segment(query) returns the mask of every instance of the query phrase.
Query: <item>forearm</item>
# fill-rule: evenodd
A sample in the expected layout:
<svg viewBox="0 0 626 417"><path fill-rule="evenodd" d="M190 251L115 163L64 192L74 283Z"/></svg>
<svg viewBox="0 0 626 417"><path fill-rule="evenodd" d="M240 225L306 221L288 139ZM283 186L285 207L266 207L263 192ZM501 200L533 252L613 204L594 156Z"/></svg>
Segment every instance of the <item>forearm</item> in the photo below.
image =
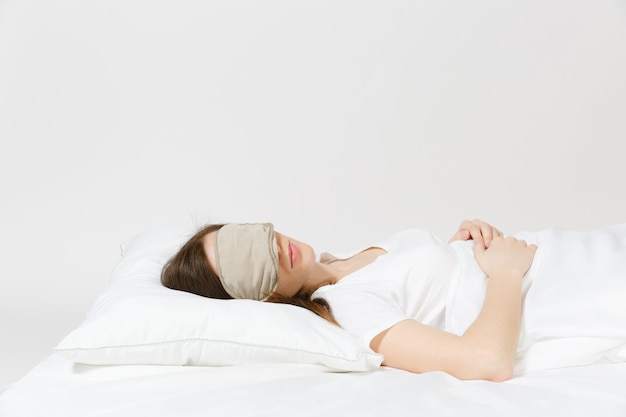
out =
<svg viewBox="0 0 626 417"><path fill-rule="evenodd" d="M537 247L512 238L495 237L487 250L481 234L475 233L471 236L475 240L474 249L475 257L479 265L488 277L487 288L481 312L464 334L460 336L433 328L413 320L404 320L382 332L372 339L370 347L385 356L383 364L390 366L415 372L444 371L461 379L484 379L494 381L504 381L512 377L520 329L521 315L521 284L523 276L529 268Z"/></svg>
<svg viewBox="0 0 626 417"><path fill-rule="evenodd" d="M512 373L519 338L521 315L521 281L522 275L516 271L511 271L489 278L485 298L481 312L475 321L468 329L462 337L476 354L476 359L489 368L493 368L495 372L503 372L502 379L508 379L506 374Z"/></svg>

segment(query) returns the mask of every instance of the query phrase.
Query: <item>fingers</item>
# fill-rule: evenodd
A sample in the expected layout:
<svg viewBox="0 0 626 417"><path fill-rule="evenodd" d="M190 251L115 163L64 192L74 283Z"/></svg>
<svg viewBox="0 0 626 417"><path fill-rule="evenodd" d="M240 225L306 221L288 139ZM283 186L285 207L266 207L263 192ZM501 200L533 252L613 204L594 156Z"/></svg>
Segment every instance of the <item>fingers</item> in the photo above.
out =
<svg viewBox="0 0 626 417"><path fill-rule="evenodd" d="M503 236L502 232L489 224L478 219L472 220L465 220L460 224L458 232L451 238L449 242L457 240L466 240L471 239L476 241L480 238L481 244L485 249L489 247L494 238Z"/></svg>
<svg viewBox="0 0 626 417"><path fill-rule="evenodd" d="M491 245L492 240L496 237L502 237L502 232L489 224L480 220L476 219L470 222L468 220L469 226L470 234L475 241L475 236L482 235L484 243L484 247L487 248Z"/></svg>
<svg viewBox="0 0 626 417"><path fill-rule="evenodd" d="M529 244L524 240L513 237L509 237L503 238L497 235L493 237L491 246L488 249L480 246L478 243L474 246L474 253L476 260L483 271L491 278L501 276L508 276L512 273L521 277L525 275L533 261L537 247L535 244Z"/></svg>
<svg viewBox="0 0 626 417"><path fill-rule="evenodd" d="M468 220L464 220L460 225L458 231L450 238L449 243L459 240L462 241L468 240L472 238L469 228L472 227L472 222Z"/></svg>
<svg viewBox="0 0 626 417"><path fill-rule="evenodd" d="M474 255L477 259L479 257L485 252L486 248L482 235L479 233L475 235L472 235L472 239L474 240ZM472 232L470 228L470 235L471 233Z"/></svg>
<svg viewBox="0 0 626 417"><path fill-rule="evenodd" d="M488 247L487 240L490 244L491 240L491 235L487 236L481 229L478 225L472 225L468 230L471 237L475 242L475 245L480 245L484 248Z"/></svg>
<svg viewBox="0 0 626 417"><path fill-rule="evenodd" d="M470 238L470 234L468 230L460 230L455 234L453 235L449 241L449 243L455 241L460 240L462 241L467 240Z"/></svg>
<svg viewBox="0 0 626 417"><path fill-rule="evenodd" d="M492 241L496 237L502 237L502 232L489 224L478 220L475 222L477 222L484 237L486 247L489 247Z"/></svg>
<svg viewBox="0 0 626 417"><path fill-rule="evenodd" d="M511 248L521 248L522 252L518 252L521 254L524 254L524 256L528 256L532 261L538 248L536 244L528 244L525 240L516 238L511 236L504 239L505 245Z"/></svg>

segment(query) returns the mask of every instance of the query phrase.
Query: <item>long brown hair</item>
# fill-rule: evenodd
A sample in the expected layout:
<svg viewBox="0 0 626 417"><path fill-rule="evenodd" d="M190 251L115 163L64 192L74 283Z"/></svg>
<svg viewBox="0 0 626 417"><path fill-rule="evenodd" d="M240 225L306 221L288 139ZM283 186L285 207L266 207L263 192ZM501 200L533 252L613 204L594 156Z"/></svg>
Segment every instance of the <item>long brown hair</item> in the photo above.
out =
<svg viewBox="0 0 626 417"><path fill-rule="evenodd" d="M224 224L216 224L203 227L184 244L180 249L164 266L161 273L161 281L164 286L172 289L185 291L205 297L223 299L232 299L221 284L219 277L211 267L204 251L203 239L207 234L219 230ZM332 323L338 325L326 300L319 298L311 299L311 291L301 291L292 298L273 293L266 301L276 303L288 304L305 308Z"/></svg>

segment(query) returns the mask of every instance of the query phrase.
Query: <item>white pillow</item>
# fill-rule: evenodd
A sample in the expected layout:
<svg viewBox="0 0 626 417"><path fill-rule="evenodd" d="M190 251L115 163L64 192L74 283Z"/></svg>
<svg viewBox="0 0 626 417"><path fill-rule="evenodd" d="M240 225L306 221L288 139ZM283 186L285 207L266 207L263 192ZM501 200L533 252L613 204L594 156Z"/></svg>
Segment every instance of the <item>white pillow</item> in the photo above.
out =
<svg viewBox="0 0 626 417"><path fill-rule="evenodd" d="M60 342L54 351L75 362L96 365L113 365L136 364L217 366L262 363L302 363L319 364L338 371L364 371L376 369L382 361L382 356L362 345L346 332L305 309L293 306L248 300L216 300L165 288L160 284L160 272L163 265L194 232L188 228L158 230L142 234L122 246L122 259L114 270L107 289L96 301L83 323Z"/></svg>

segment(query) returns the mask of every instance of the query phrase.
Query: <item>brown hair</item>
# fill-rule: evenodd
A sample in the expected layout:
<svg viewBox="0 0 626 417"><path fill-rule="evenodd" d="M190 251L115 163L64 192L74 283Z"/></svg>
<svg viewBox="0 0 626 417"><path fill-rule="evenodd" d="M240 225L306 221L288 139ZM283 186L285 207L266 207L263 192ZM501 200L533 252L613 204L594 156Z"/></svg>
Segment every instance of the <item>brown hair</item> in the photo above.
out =
<svg viewBox="0 0 626 417"><path fill-rule="evenodd" d="M164 266L161 273L161 281L164 286L172 289L185 291L205 297L223 299L232 299L221 284L219 277L211 267L204 251L203 239L207 234L219 230L224 224L216 224L203 227L184 244L179 250ZM312 299L310 291L301 291L292 298L273 293L266 301L276 303L288 304L305 308L332 323L338 325L326 300L319 298Z"/></svg>

